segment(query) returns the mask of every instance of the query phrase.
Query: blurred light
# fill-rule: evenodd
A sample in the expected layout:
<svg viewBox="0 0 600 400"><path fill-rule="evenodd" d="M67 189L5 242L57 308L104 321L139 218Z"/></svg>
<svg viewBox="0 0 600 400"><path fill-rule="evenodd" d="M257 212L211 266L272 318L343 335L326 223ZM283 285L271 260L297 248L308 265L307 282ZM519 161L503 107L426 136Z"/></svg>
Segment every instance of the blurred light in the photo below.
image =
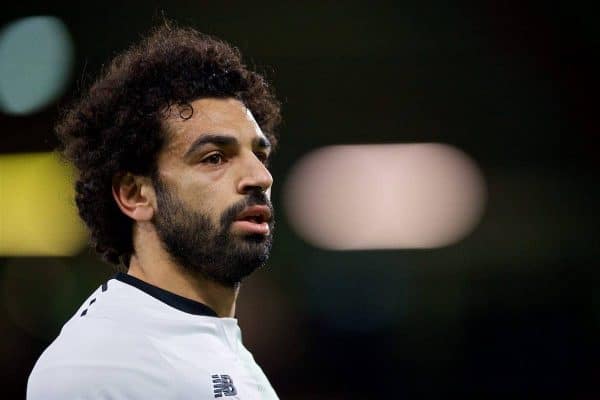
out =
<svg viewBox="0 0 600 400"><path fill-rule="evenodd" d="M54 100L62 93L68 81L69 75L73 62L73 46L71 37L65 25L57 18L49 16L36 16L18 20L9 24L0 31L0 110L10 114L27 114L38 110Z"/></svg>
<svg viewBox="0 0 600 400"><path fill-rule="evenodd" d="M74 193L71 178L72 170L53 153L36 153L32 154L4 155L0 156L0 255L50 255L55 256L76 254L86 243L85 230L77 215L74 203Z"/></svg>
<svg viewBox="0 0 600 400"><path fill-rule="evenodd" d="M285 208L292 226L300 236L315 246L334 250L365 249L428 248L448 245L461 239L472 230L479 220L484 207L485 187L483 178L475 163L459 150L447 145L433 143L415 144L333 146L316 150L299 161L292 171L284 189Z"/></svg>

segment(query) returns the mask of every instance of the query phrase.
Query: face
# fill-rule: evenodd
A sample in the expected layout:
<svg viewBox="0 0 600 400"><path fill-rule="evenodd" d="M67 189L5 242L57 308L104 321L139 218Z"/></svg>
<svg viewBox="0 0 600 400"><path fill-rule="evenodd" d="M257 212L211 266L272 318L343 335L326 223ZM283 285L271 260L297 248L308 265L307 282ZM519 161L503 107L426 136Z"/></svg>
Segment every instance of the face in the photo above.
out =
<svg viewBox="0 0 600 400"><path fill-rule="evenodd" d="M225 285L234 285L267 261L271 246L274 225L273 210L270 201L272 178L266 166L270 153L270 144L248 109L236 99L199 99L191 103L194 112L190 118L186 110L181 115L175 106L163 124L167 138L165 147L160 153L158 159L158 176L153 178L156 195L156 210L153 223L165 249L176 262L182 267Z"/></svg>

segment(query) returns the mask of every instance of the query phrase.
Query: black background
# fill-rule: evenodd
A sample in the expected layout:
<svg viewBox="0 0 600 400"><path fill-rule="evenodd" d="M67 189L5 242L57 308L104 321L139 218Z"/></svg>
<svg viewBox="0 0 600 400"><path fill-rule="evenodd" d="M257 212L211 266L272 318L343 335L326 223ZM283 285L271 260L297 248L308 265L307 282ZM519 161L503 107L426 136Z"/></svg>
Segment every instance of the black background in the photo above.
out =
<svg viewBox="0 0 600 400"><path fill-rule="evenodd" d="M56 15L64 21L75 40L76 60L71 86L59 101L30 116L18 117L0 114L0 153L50 151L56 143L51 131L59 109L109 59L166 16L223 38L241 49L248 64L267 74L283 104L284 121L279 150L273 162L275 207L280 201L282 184L295 161L309 150L328 144L442 142L461 148L477 162L487 182L488 202L480 224L464 241L439 249L413 251L329 252L312 248L295 235L281 215L270 268L253 276L242 290L238 315L247 345L283 399L437 398L452 394L486 398L557 395L562 398L589 399L599 396L600 275L598 271L597 164L596 65L591 61L598 48L598 24L589 6L578 0L557 5L509 1L468 5L445 2L302 2L174 1L162 4L147 1L56 2L51 6L17 1L3 6L1 24L32 15ZM5 398L24 398L27 377L37 358L85 297L113 272L86 250L76 258L0 258L0 370Z"/></svg>

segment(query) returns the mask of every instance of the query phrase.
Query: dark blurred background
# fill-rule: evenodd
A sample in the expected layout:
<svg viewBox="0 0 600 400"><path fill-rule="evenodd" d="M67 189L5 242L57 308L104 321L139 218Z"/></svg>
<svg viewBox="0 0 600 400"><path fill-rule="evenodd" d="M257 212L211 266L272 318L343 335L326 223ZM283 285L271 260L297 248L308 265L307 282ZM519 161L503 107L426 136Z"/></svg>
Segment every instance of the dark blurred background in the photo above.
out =
<svg viewBox="0 0 600 400"><path fill-rule="evenodd" d="M281 211L270 267L253 275L243 287L237 313L247 345L282 399L438 398L443 395L514 398L550 395L573 399L599 399L600 365L600 284L597 204L600 197L596 173L598 148L593 144L598 132L596 73L592 55L598 52L599 25L589 5L581 1L536 4L518 1L482 2L474 7L446 2L311 2L171 1L111 1L43 4L21 1L3 5L0 26L34 15L52 15L63 21L73 41L74 56L69 81L59 97L33 113L0 113L0 155L50 151L56 143L52 130L60 108L94 77L104 62L137 39L164 16L222 38L240 48L248 64L267 74L284 106L280 148L273 162L275 208L282 201L281 187L294 163L310 150L329 144L442 142L460 148L476 162L485 178L487 201L482 218L471 234L453 245L429 250L329 251L314 248L294 233ZM0 370L3 398L24 398L27 377L37 358L88 294L114 273L86 248L73 258L0 254ZM0 207L9 207L2 197L20 188L6 185L0 193Z"/></svg>

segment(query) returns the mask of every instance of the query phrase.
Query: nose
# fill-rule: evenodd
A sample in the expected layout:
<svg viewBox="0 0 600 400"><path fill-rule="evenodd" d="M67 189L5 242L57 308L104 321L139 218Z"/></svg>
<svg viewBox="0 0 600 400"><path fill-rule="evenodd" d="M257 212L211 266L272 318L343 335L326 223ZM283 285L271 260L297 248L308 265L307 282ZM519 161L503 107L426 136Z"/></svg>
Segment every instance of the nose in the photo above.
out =
<svg viewBox="0 0 600 400"><path fill-rule="evenodd" d="M242 165L242 170L241 177L238 183L238 192L242 194L246 194L252 191L268 192L273 183L273 177L265 165L252 153L252 155L248 161Z"/></svg>

